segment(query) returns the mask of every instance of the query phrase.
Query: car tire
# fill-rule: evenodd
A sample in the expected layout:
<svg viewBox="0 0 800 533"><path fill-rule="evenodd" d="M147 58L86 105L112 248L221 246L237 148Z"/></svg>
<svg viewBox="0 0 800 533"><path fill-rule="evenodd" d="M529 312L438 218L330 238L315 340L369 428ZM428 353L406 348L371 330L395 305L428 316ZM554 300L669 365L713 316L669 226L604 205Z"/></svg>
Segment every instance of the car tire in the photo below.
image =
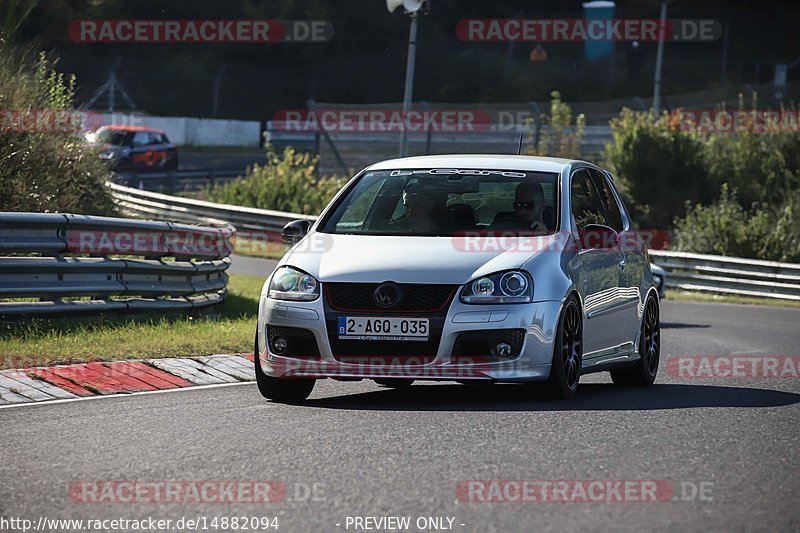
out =
<svg viewBox="0 0 800 533"><path fill-rule="evenodd" d="M383 379L374 379L375 383L382 386L395 389L404 389L410 387L414 383L414 379L390 378Z"/></svg>
<svg viewBox="0 0 800 533"><path fill-rule="evenodd" d="M257 335L254 345L254 361L256 380L259 391L263 397L278 403L295 404L300 403L307 399L314 387L316 379L301 378L285 379L270 377L263 373L259 361Z"/></svg>
<svg viewBox="0 0 800 533"><path fill-rule="evenodd" d="M615 384L623 386L647 386L653 384L657 375L660 356L660 311L656 297L650 296L646 302L642 319L639 348L640 358L632 366L611 371L611 378Z"/></svg>
<svg viewBox="0 0 800 533"><path fill-rule="evenodd" d="M581 374L582 356L582 316L579 304L574 295L570 295L563 306L554 340L553 357L549 378L546 383L548 395L558 399L570 399L576 395Z"/></svg>

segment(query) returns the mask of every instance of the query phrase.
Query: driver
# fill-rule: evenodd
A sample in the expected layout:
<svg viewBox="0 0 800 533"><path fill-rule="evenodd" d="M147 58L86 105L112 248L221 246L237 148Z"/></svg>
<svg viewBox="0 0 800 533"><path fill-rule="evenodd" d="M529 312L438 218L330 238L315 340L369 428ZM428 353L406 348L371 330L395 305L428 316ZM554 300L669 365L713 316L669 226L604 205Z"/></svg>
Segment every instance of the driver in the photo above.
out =
<svg viewBox="0 0 800 533"><path fill-rule="evenodd" d="M543 233L548 230L543 218L544 210L544 193L540 182L529 179L520 183L515 190L515 197L512 206L514 211L513 216L500 218L491 225L490 230L529 230L535 232Z"/></svg>
<svg viewBox="0 0 800 533"><path fill-rule="evenodd" d="M402 199L405 209L405 215L395 224L397 229L423 234L436 233L443 229L440 218L445 207L445 201L440 195L432 191L425 191L417 182L406 187L403 192Z"/></svg>
<svg viewBox="0 0 800 533"><path fill-rule="evenodd" d="M514 210L518 218L526 222L530 230L543 232L548 230L543 219L544 203L544 194L541 184L532 180L527 180L518 185L515 191L515 200L513 203Z"/></svg>

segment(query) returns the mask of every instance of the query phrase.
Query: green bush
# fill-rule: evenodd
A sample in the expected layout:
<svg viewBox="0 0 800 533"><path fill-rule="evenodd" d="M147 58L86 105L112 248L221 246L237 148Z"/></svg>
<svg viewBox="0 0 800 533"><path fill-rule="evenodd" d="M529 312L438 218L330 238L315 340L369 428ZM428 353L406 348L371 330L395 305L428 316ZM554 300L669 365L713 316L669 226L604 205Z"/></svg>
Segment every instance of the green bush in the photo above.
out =
<svg viewBox="0 0 800 533"><path fill-rule="evenodd" d="M606 146L605 159L608 166L618 177L622 190L641 223L658 227L668 227L674 216L682 216L684 202L708 204L718 198L722 185L727 183L731 189L736 189L739 204L747 210L757 202L763 205L775 205L782 201L786 192L800 188L800 136L790 133L755 133L747 131L732 133L695 132L681 126L680 112L664 114L658 119L650 112L639 112L625 109L611 123L614 142ZM746 110L740 97L739 111ZM755 95L752 109L757 108Z"/></svg>
<svg viewBox="0 0 800 533"><path fill-rule="evenodd" d="M555 157L574 158L580 157L580 149L585 133L585 115L579 114L575 119L575 126L572 125L572 108L562 100L560 92L554 90L551 94L551 106L550 115L541 115L542 124L551 127L542 134L538 146L534 149L529 151L529 155L535 155ZM528 143L532 140L529 136Z"/></svg>
<svg viewBox="0 0 800 533"><path fill-rule="evenodd" d="M800 135L783 132L753 132L746 129L738 133L693 131L680 122L681 113L665 114L657 118L650 112L635 112L625 108L611 124L615 143L606 146L606 163L617 176L620 187L641 227L670 228L674 225L678 250L782 261L798 261L800 257ZM740 96L739 111L746 109ZM752 108L757 109L755 95Z"/></svg>
<svg viewBox="0 0 800 533"><path fill-rule="evenodd" d="M795 190L776 208L762 207L757 203L751 208L742 208L735 191L723 184L719 201L707 206L693 205L686 216L675 220L675 233L678 250L749 258L790 262L800 262L800 191Z"/></svg>
<svg viewBox="0 0 800 533"><path fill-rule="evenodd" d="M757 203L768 205L779 204L784 198L786 191L800 189L800 138L797 134L777 133L762 134L743 132L736 134L705 135L703 139L704 152L709 172L709 180L715 184L727 183L731 187L736 189L739 203L745 208Z"/></svg>
<svg viewBox="0 0 800 533"><path fill-rule="evenodd" d="M96 151L84 143L76 132L27 132L6 123L0 130L0 211L65 212L81 214L114 215L116 210L104 184L109 171L98 158ZM66 78L55 70L42 54L34 68L23 59L19 59L14 49L0 38L0 108L5 114L2 122L8 122L11 112L49 110L72 110L75 77Z"/></svg>
<svg viewBox="0 0 800 533"><path fill-rule="evenodd" d="M297 152L291 147L285 149L281 157L268 145L265 165L255 165L249 169L245 177L221 186L206 191L208 198L215 202L313 215L319 214L346 182L346 179L334 176L317 179L316 167L319 159L306 153Z"/></svg>
<svg viewBox="0 0 800 533"><path fill-rule="evenodd" d="M686 202L697 203L706 203L714 199L720 188L709 181L709 174L702 147L693 133L682 131L663 114L663 120L656 121L653 112L638 112L625 108L610 124L613 136L613 143L606 146L605 153L606 164L615 175L623 195L641 227L665 229L669 227L674 217L684 212Z"/></svg>

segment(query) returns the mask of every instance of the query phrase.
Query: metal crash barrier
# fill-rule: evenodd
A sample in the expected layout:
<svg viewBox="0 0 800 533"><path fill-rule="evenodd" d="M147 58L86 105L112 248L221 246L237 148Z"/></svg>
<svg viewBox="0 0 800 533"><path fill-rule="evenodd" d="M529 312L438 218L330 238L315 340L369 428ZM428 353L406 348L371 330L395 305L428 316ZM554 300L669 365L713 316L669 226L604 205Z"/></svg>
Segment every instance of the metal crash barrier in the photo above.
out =
<svg viewBox="0 0 800 533"><path fill-rule="evenodd" d="M225 297L233 227L205 227L186 224L67 214L15 213L0 213L0 316L7 318L34 316L65 316L106 313L179 311L205 308L221 303Z"/></svg>
<svg viewBox="0 0 800 533"><path fill-rule="evenodd" d="M649 254L655 263L667 270L666 283L667 288L675 288L684 290L791 300L800 301L800 264L784 263L722 256L660 250L650 250Z"/></svg>

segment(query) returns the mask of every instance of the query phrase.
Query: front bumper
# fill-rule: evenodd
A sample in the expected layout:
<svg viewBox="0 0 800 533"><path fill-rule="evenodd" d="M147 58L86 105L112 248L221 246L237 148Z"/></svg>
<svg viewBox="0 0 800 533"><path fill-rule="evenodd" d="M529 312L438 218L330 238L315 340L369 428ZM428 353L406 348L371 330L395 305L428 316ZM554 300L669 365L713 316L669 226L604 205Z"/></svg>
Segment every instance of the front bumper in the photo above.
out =
<svg viewBox="0 0 800 533"><path fill-rule="evenodd" d="M553 351L553 344L562 302L548 301L509 305L467 305L455 298L447 311L438 348L434 357L428 363L414 357L371 357L355 362L342 361L347 357L335 358L331 348L322 297L313 302L288 302L271 299L262 293L258 321L258 361L264 374L279 378L331 378L344 380L398 378L421 380L464 381L476 380L514 382L543 380L549 377ZM513 359L488 361L483 358L472 360L451 357L456 339L460 333L500 329L525 329L525 336L519 356ZM267 325L300 328L310 331L315 337L319 350L319 356L312 359L280 356L271 351L267 342ZM351 341L367 343L381 341Z"/></svg>

